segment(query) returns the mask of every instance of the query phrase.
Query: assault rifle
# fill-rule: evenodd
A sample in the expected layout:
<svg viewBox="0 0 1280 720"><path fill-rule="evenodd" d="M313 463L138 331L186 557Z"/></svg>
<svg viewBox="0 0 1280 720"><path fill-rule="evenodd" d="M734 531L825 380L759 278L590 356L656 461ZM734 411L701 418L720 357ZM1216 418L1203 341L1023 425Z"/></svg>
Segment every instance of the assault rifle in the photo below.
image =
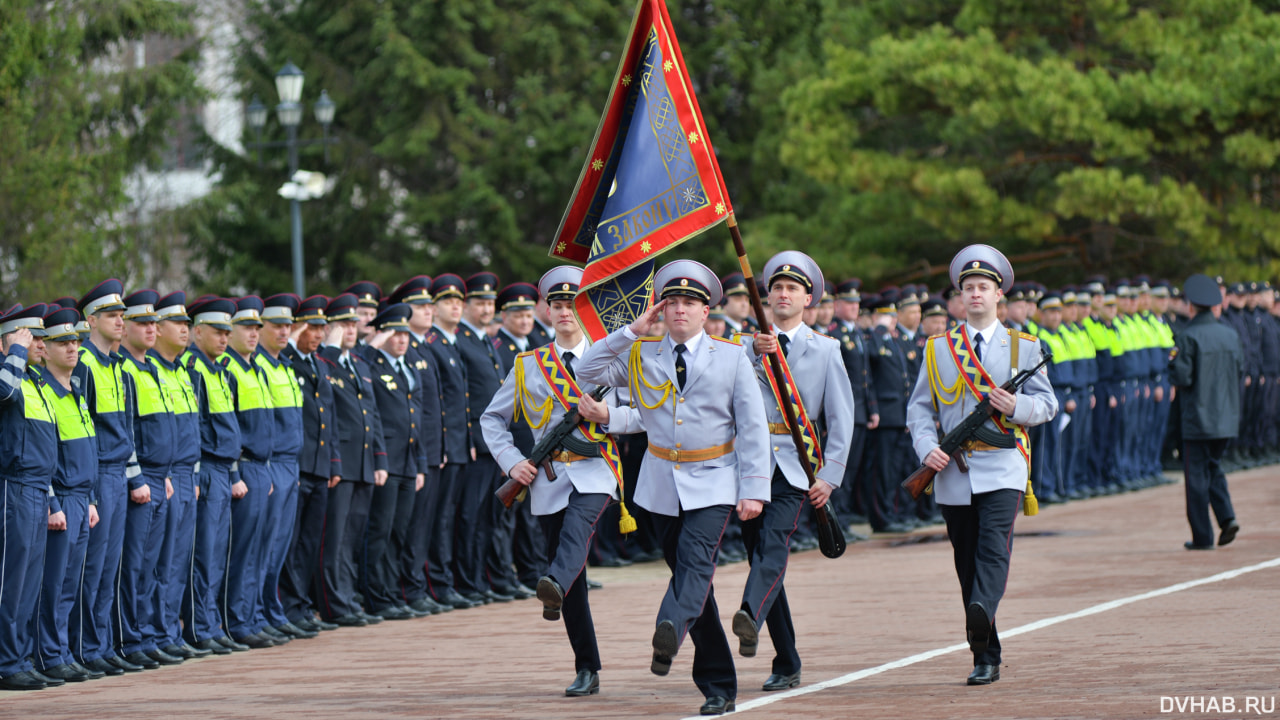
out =
<svg viewBox="0 0 1280 720"><path fill-rule="evenodd" d="M997 447L1013 447L1010 436L986 428L985 423L994 413L989 395L982 399L971 413L959 424L944 436L939 444L939 448L952 457L963 472L967 472L968 466L961 449L966 442L975 439ZM930 490L937 471L923 464L910 477L900 484L910 492L913 499ZM1000 388L1014 394L1037 372L1052 360L1052 353L1043 347L1040 362L1029 370L1020 371Z"/></svg>
<svg viewBox="0 0 1280 720"><path fill-rule="evenodd" d="M558 452L575 430L582 420L576 405L563 414L558 424L545 433L531 451L527 459L536 467L541 467L544 471L548 481L555 481L557 477L551 459ZM510 477L494 494L509 509L515 501L524 499L527 493L527 487ZM598 386L589 395L598 402L612 389L607 386Z"/></svg>

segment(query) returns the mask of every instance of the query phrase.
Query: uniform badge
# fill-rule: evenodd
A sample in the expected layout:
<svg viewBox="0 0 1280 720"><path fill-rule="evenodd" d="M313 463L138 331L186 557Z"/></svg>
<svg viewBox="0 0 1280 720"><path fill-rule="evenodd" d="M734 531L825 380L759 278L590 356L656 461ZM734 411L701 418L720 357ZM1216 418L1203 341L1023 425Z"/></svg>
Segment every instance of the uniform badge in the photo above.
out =
<svg viewBox="0 0 1280 720"><path fill-rule="evenodd" d="M912 350L913 351L908 351L907 356L909 360L914 360L916 357L916 351Z"/></svg>
<svg viewBox="0 0 1280 720"><path fill-rule="evenodd" d="M337 377L331 378L331 383L335 385L340 388L345 388L344 382L341 378Z"/></svg>

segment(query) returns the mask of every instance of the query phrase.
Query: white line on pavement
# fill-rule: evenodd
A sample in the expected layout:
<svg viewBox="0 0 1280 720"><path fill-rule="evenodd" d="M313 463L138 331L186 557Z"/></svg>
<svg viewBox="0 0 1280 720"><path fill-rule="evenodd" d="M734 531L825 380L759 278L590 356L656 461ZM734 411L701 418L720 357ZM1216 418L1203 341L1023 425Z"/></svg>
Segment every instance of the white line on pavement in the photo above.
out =
<svg viewBox="0 0 1280 720"><path fill-rule="evenodd" d="M1000 632L1001 639L1031 632L1064 622L1104 612L1130 604L1166 595L1204 585L1228 580L1250 573L1280 566L1280 557L1268 561L1227 571L1210 576L1176 584L1139 594L1102 603L1074 612L1047 618ZM806 686L761 697L737 704L736 712L741 713L793 698L848 684L868 677L933 659L950 653L969 649L966 642L920 653L877 666ZM684 720L700 720L699 716L693 716Z"/></svg>

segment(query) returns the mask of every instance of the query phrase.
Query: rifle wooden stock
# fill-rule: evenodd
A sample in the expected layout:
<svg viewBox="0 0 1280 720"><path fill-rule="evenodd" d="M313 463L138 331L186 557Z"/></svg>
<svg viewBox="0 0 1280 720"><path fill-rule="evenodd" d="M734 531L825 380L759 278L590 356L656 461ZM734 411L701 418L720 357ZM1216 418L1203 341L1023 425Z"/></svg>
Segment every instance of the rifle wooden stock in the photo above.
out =
<svg viewBox="0 0 1280 720"><path fill-rule="evenodd" d="M497 497L502 503L504 507L509 508L519 499L523 499L523 495L527 493L527 487L513 479L508 478L495 493Z"/></svg>
<svg viewBox="0 0 1280 720"><path fill-rule="evenodd" d="M917 499L921 494L926 492L931 486L937 473L937 471L925 465L921 465L917 470L902 483L902 487L906 488L910 492L912 499Z"/></svg>

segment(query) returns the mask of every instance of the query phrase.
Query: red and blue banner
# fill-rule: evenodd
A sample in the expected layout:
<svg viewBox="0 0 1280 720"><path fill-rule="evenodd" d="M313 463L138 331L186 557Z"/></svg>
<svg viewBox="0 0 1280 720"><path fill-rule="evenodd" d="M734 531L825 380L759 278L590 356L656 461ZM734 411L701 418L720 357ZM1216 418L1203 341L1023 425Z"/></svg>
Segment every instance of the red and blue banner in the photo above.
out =
<svg viewBox="0 0 1280 720"><path fill-rule="evenodd" d="M656 256L728 218L733 209L663 0L640 0L602 118L550 252L553 257L586 264L575 306L585 331L594 341L627 324L646 310L652 297L652 282Z"/></svg>

